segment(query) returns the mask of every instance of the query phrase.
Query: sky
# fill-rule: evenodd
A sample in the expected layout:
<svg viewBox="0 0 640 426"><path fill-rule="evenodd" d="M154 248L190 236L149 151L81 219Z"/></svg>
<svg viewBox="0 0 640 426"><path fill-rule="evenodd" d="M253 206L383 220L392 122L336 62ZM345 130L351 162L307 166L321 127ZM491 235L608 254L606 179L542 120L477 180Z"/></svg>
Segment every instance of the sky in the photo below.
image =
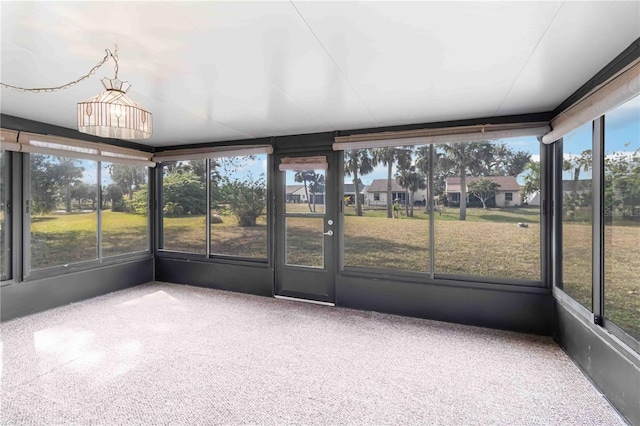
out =
<svg viewBox="0 0 640 426"><path fill-rule="evenodd" d="M634 152L640 148L640 95L610 112L605 115L605 155L615 152ZM592 129L592 123L590 122L563 137L563 142L564 158L570 158L578 155L585 150L592 149L591 139ZM585 179L591 179L591 171L582 172L580 176ZM570 179L569 172L563 173L563 179Z"/></svg>

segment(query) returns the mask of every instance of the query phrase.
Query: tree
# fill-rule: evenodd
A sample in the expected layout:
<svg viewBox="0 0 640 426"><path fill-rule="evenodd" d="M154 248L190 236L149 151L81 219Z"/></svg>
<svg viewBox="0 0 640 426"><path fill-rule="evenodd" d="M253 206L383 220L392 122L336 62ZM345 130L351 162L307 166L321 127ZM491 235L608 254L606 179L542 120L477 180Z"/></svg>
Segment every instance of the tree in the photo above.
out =
<svg viewBox="0 0 640 426"><path fill-rule="evenodd" d="M82 210L82 205L83 201L88 200L92 202L92 209L95 209L95 204L97 200L97 186L94 184L88 184L84 182L80 181L75 183L71 187L71 198L76 200L78 204L78 211Z"/></svg>
<svg viewBox="0 0 640 426"><path fill-rule="evenodd" d="M415 167L412 166L413 158L412 159L413 149L409 147L404 147L402 148L396 148L396 156L397 164L396 181L405 191L405 212L406 216L409 216L409 200L412 195L409 191L409 177L412 167L415 172Z"/></svg>
<svg viewBox="0 0 640 426"><path fill-rule="evenodd" d="M573 177L573 182L572 195L566 200L570 219L574 219L577 207L581 204L579 192L580 188L580 175L582 171L588 171L591 169L592 161L592 151L589 149L585 150L578 156L569 157L563 161L563 170L569 172ZM590 193L591 186L590 185L585 190Z"/></svg>
<svg viewBox="0 0 640 426"><path fill-rule="evenodd" d="M387 186L386 190L387 206L387 214L388 218L392 218L392 180L392 169L396 159L397 153L397 149L394 147L386 147L382 148L377 148L373 149L372 154L374 166L378 164L381 164L387 167Z"/></svg>
<svg viewBox="0 0 640 426"><path fill-rule="evenodd" d="M443 162L448 165L452 166L457 172L460 177L460 205L459 220L463 221L466 220L466 177L468 172L472 173L478 169L481 164L479 160L479 154L487 145L480 142L463 142L461 143L454 143L442 145L441 148L443 152Z"/></svg>
<svg viewBox="0 0 640 426"><path fill-rule="evenodd" d="M353 149L345 151L345 158L344 171L346 176L353 176L353 182L355 190L355 210L357 216L362 216L362 208L359 191L360 180L359 176L367 174L373 171L373 163L368 150L366 149Z"/></svg>
<svg viewBox="0 0 640 426"><path fill-rule="evenodd" d="M628 220L640 220L640 218L634 210L640 202L640 147L633 152L614 152L605 156L604 171L605 169L604 194L605 210L607 213L607 219L610 223L615 212L622 212L622 218Z"/></svg>
<svg viewBox="0 0 640 426"><path fill-rule="evenodd" d="M137 214L148 215L149 205L148 184L142 184L137 191L134 192L132 200L126 202L126 211Z"/></svg>
<svg viewBox="0 0 640 426"><path fill-rule="evenodd" d="M315 188L319 188L320 186L324 187L324 176L320 174L316 174L315 170L307 170L303 171L299 171L295 172L294 181L303 183L308 206L310 212L315 212L315 193L314 198L313 208L312 209L311 199L309 195L309 189L310 185ZM320 177L322 177L322 184L319 183Z"/></svg>
<svg viewBox="0 0 640 426"><path fill-rule="evenodd" d="M489 140L475 142L477 145L477 155L478 159L481 164L478 170L476 170L476 175L491 176L517 176L523 172L527 163L531 161L531 154L525 151L514 151L509 148L507 144L503 143L498 144Z"/></svg>
<svg viewBox="0 0 640 426"><path fill-rule="evenodd" d="M325 178L324 174L317 174L314 180L310 181L309 185L309 189L313 197L313 211L316 212L316 194L323 194L323 202L325 202L324 198L325 188Z"/></svg>
<svg viewBox="0 0 640 426"><path fill-rule="evenodd" d="M415 202L414 197L415 193L420 190L426 188L426 183L424 175L414 166L411 166L408 170L396 178L399 185L406 189L409 195L407 206L407 217L414 217L414 206Z"/></svg>
<svg viewBox="0 0 640 426"><path fill-rule="evenodd" d="M263 212L266 207L267 195L266 183L263 175L254 180L250 174L246 179L240 179L226 180L223 191L230 210L238 220L238 225L243 227L250 226L256 226L257 219Z"/></svg>
<svg viewBox="0 0 640 426"><path fill-rule="evenodd" d="M148 172L146 167L113 163L107 166L110 176L115 185L117 185L123 194L126 195L128 200L133 200L133 193L138 190L141 186L147 182Z"/></svg>
<svg viewBox="0 0 640 426"><path fill-rule="evenodd" d="M186 171L178 170L163 177L163 202L165 205L163 212L168 204L171 208L164 212L168 215L177 215L181 214L196 215L203 215L207 213L206 198L206 188L200 177L191 171Z"/></svg>
<svg viewBox="0 0 640 426"><path fill-rule="evenodd" d="M56 205L56 191L57 187L53 164L50 157L42 154L30 154L31 182L31 203L32 213L45 215L55 209Z"/></svg>
<svg viewBox="0 0 640 426"><path fill-rule="evenodd" d="M433 195L429 191L429 186L426 184L427 193L426 200L433 200L435 194L444 192L446 185L446 178L451 174L450 172L451 164L447 162L442 153L437 152L431 144L426 146L421 146L416 149L416 157L415 164L417 169L421 172L425 179L428 179L430 174L430 168L433 182ZM430 159L431 155L433 157L432 162Z"/></svg>
<svg viewBox="0 0 640 426"><path fill-rule="evenodd" d="M111 207L111 211L118 212L122 212L126 210L126 208L122 191L118 185L114 184L110 184L104 192L103 199L103 203L109 200ZM103 205L103 209L107 207Z"/></svg>
<svg viewBox="0 0 640 426"><path fill-rule="evenodd" d="M59 158L58 163L51 163L51 164L57 185L60 192L60 197L64 200L66 212L71 213L71 189L72 185L79 183L83 175L84 168L78 165L79 160L68 158Z"/></svg>
<svg viewBox="0 0 640 426"><path fill-rule="evenodd" d="M515 152L510 152L510 153L507 159L508 161L505 165L504 176L517 176L521 174L526 169L527 165L531 163L531 153L524 151L517 151Z"/></svg>
<svg viewBox="0 0 640 426"><path fill-rule="evenodd" d="M486 201L491 198L495 196L497 190L500 186L499 184L488 179L482 176L481 178L472 182L468 185L469 189L469 192L479 199L481 200L484 209L487 209L486 205Z"/></svg>
<svg viewBox="0 0 640 426"><path fill-rule="evenodd" d="M524 170L528 173L524 177L524 183L522 191L524 196L528 197L535 193L541 191L540 168L540 162L528 162Z"/></svg>

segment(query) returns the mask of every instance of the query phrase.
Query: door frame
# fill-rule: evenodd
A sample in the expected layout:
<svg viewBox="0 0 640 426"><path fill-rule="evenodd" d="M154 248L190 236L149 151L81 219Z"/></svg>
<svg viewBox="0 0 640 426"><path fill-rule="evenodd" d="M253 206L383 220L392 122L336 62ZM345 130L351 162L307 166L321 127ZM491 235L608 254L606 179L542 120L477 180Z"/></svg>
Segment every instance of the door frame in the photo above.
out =
<svg viewBox="0 0 640 426"><path fill-rule="evenodd" d="M335 285L338 268L338 242L340 238L341 223L339 197L342 191L340 186L338 157L336 152L331 150L321 150L312 152L283 154L275 154L273 158L274 182L274 265L275 269L274 294L277 297L331 305L335 304ZM285 261L286 239L286 172L278 170L281 159L285 157L292 158L314 157L325 156L327 161L327 169L325 173L325 215L323 219L323 232L334 231L332 236L323 236L324 268L317 268L294 265L286 265ZM302 291L290 282L294 281L307 282L306 280L321 280L324 284L323 291L309 292ZM329 220L333 220L333 225L328 225Z"/></svg>

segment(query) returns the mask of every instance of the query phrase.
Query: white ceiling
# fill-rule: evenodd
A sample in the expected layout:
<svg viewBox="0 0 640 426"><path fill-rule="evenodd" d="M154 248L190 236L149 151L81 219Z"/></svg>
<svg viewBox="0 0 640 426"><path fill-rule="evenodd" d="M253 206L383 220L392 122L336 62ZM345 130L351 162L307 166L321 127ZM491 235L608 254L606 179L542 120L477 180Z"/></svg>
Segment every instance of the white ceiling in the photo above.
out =
<svg viewBox="0 0 640 426"><path fill-rule="evenodd" d="M157 147L205 142L542 112L555 108L640 36L640 2L316 2L312 1L222 2L10 2L0 2L1 30L1 82L30 88L65 84L88 72L104 55L104 49L118 45L120 78L130 82L129 96L154 114L154 135L148 140L139 142ZM91 78L66 91L36 94L1 89L1 113L71 128L76 128L76 103L102 92L100 77L113 78L113 62L108 62Z"/></svg>

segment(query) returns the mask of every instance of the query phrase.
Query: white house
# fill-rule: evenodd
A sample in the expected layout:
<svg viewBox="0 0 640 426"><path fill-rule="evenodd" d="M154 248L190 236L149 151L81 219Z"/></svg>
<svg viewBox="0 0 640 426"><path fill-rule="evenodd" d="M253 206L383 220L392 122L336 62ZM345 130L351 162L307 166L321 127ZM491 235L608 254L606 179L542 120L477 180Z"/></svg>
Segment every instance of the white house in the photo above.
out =
<svg viewBox="0 0 640 426"><path fill-rule="evenodd" d="M306 192L304 185L286 185L286 201L289 203L308 203L307 194L311 203L320 204L324 204L324 193L312 193L308 186Z"/></svg>
<svg viewBox="0 0 640 426"><path fill-rule="evenodd" d="M374 179L370 184L363 189L364 193L365 205L375 207L387 207L387 179ZM395 180L391 180L391 197L392 201L399 200L404 206L406 194L405 189L400 186ZM414 193L413 199L415 204L424 204L426 197L426 190L419 190Z"/></svg>
<svg viewBox="0 0 640 426"><path fill-rule="evenodd" d="M530 206L540 206L541 204L541 196L540 191L535 191L531 193L526 195L526 203Z"/></svg>
<svg viewBox="0 0 640 426"><path fill-rule="evenodd" d="M522 203L520 192L520 187L515 176L486 176L485 178L500 185L498 188L494 197L496 207L520 206ZM449 203L459 204L460 200L460 177L447 177L445 193L446 192ZM466 177L466 182L467 202L476 200L478 199L469 193L469 184L480 179L480 177Z"/></svg>

